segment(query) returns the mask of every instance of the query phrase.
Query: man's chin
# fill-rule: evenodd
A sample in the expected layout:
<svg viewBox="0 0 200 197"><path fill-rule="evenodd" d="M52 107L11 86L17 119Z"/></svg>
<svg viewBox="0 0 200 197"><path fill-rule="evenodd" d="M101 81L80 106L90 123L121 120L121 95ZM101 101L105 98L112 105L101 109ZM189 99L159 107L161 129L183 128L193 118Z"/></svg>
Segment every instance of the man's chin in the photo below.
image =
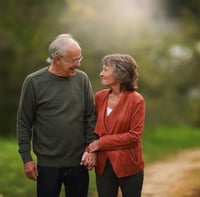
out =
<svg viewBox="0 0 200 197"><path fill-rule="evenodd" d="M70 76L75 76L76 74L76 70L75 70L71 72L70 71Z"/></svg>

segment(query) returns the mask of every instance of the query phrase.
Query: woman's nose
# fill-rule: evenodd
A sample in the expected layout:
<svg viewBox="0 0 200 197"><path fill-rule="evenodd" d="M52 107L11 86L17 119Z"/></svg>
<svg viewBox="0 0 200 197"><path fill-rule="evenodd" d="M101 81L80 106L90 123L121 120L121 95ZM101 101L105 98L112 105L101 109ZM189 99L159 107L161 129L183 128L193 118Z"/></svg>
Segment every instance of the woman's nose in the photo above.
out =
<svg viewBox="0 0 200 197"><path fill-rule="evenodd" d="M101 78L103 75L103 71L101 71L99 75Z"/></svg>

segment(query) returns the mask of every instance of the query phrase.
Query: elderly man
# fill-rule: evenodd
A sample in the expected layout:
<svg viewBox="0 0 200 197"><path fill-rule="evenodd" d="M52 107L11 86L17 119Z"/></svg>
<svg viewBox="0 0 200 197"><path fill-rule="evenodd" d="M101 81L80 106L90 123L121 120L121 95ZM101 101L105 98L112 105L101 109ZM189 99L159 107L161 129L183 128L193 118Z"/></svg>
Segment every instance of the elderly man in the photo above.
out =
<svg viewBox="0 0 200 197"><path fill-rule="evenodd" d="M63 183L66 195L70 197L87 197L89 180L88 169L91 169L95 164L95 153L87 153L87 146L98 137L94 134L95 120L96 122L92 87L87 75L82 71L78 70L83 57L81 52L81 48L78 42L69 34L61 34L56 37L49 46L49 57L51 61L51 65L41 69L27 76L23 84L20 99L17 117L17 134L20 154L24 164L24 170L27 177L37 181L37 197L58 197ZM31 144L33 145L33 151L37 158L37 165L34 161L31 154L32 149Z"/></svg>

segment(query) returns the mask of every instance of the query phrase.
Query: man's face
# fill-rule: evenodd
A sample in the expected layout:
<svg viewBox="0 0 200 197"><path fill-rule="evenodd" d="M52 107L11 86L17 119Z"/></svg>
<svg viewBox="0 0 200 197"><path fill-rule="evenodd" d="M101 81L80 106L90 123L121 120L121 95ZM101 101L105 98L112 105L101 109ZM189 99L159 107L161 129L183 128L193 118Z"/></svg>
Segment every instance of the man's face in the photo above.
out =
<svg viewBox="0 0 200 197"><path fill-rule="evenodd" d="M64 76L69 77L74 76L76 73L76 69L80 67L81 65L81 61L83 57L81 52L81 48L75 43L73 44L72 44L70 48L66 51L66 53L65 57L60 56L59 60L59 64L60 72L62 72Z"/></svg>

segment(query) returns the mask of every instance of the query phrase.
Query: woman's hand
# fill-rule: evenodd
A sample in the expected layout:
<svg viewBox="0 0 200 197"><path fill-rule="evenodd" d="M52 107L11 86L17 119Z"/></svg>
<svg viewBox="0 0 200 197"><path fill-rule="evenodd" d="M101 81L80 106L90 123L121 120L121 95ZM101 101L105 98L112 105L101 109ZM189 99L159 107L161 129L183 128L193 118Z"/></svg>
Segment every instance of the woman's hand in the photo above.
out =
<svg viewBox="0 0 200 197"><path fill-rule="evenodd" d="M97 140L93 141L93 142L89 144L89 152L94 152L99 150L99 140Z"/></svg>
<svg viewBox="0 0 200 197"><path fill-rule="evenodd" d="M92 153L84 152L83 156L82 154L82 158L80 164L80 165L84 165L86 166L88 170L92 170L94 166L96 166L97 161L97 157L96 153Z"/></svg>

